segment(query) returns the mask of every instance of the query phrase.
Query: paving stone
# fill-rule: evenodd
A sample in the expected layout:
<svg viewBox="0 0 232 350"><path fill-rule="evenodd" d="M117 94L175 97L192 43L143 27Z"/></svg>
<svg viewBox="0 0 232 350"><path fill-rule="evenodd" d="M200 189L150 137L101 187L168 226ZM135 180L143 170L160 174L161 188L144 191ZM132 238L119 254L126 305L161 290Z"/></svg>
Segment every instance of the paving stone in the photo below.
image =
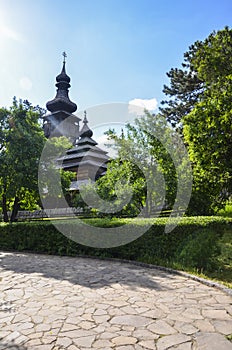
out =
<svg viewBox="0 0 232 350"><path fill-rule="evenodd" d="M163 338L158 339L157 344L157 350L165 350L173 346L177 346L177 345L191 341L191 338L188 336L181 334L173 334L175 335L170 335L162 337Z"/></svg>
<svg viewBox="0 0 232 350"><path fill-rule="evenodd" d="M64 323L61 328L61 332L65 332L69 331L76 330L77 326L72 324L66 323ZM53 327L52 330L53 332Z"/></svg>
<svg viewBox="0 0 232 350"><path fill-rule="evenodd" d="M84 320L92 322L94 321L93 316L94 315L87 313L85 313L81 315L81 318Z"/></svg>
<svg viewBox="0 0 232 350"><path fill-rule="evenodd" d="M100 339L111 339L115 337L115 331L114 333L105 331L103 332L99 335Z"/></svg>
<svg viewBox="0 0 232 350"><path fill-rule="evenodd" d="M113 261L103 261L95 259L89 259L15 253L1 253L2 264L0 268L0 273L4 280L0 285L0 317L1 329L0 333L1 343L0 349L8 350L10 344L15 344L12 350L20 347L20 343L28 349L49 350L144 350L148 349L157 350L223 350L232 349L232 343L227 340L225 335L232 333L232 307L231 298L222 291L202 284L187 277L180 276L155 269L151 269Z"/></svg>
<svg viewBox="0 0 232 350"><path fill-rule="evenodd" d="M133 348L133 350L144 350L145 348L138 344L135 344ZM153 348L156 349L156 348L157 347Z"/></svg>
<svg viewBox="0 0 232 350"><path fill-rule="evenodd" d="M177 333L178 332L165 321L163 320L159 320L150 324L147 328L149 330L153 332L154 333L164 335L168 335Z"/></svg>
<svg viewBox="0 0 232 350"><path fill-rule="evenodd" d="M155 341L153 340L143 340L139 342L139 346L140 344L143 348L150 349L154 350L156 348L155 343Z"/></svg>
<svg viewBox="0 0 232 350"><path fill-rule="evenodd" d="M96 327L96 324L94 322L84 321L82 322L81 322L77 325L80 327L87 330Z"/></svg>
<svg viewBox="0 0 232 350"><path fill-rule="evenodd" d="M232 343L228 340L222 335L221 334L207 333L200 333L196 335L195 340L196 338L196 343L197 349L202 350L206 349L207 350L231 350L232 348Z"/></svg>
<svg viewBox="0 0 232 350"><path fill-rule="evenodd" d="M196 333L198 330L199 329L193 326L193 325L188 323L180 322L177 321L175 324L175 329L179 331L181 333L189 335Z"/></svg>
<svg viewBox="0 0 232 350"><path fill-rule="evenodd" d="M221 304L232 304L232 297L230 296L219 294L218 295L214 295L216 296L214 297L220 305Z"/></svg>
<svg viewBox="0 0 232 350"><path fill-rule="evenodd" d="M131 332L135 330L135 327L129 326L124 326L126 325L122 326L122 330L126 330L125 331Z"/></svg>
<svg viewBox="0 0 232 350"><path fill-rule="evenodd" d="M97 309L94 313L94 315L98 316L102 315L106 315L107 314L106 310L102 309Z"/></svg>
<svg viewBox="0 0 232 350"><path fill-rule="evenodd" d="M97 324L106 322L107 321L110 319L110 316L108 315L97 316L93 315L93 318L94 320Z"/></svg>
<svg viewBox="0 0 232 350"><path fill-rule="evenodd" d="M22 322L15 324L15 328L19 331L26 329L30 329L34 327L34 324L32 322L20 323Z"/></svg>
<svg viewBox="0 0 232 350"><path fill-rule="evenodd" d="M142 316L148 317L154 319L159 319L164 317L165 313L159 309L154 307L153 310L150 310L142 313Z"/></svg>
<svg viewBox="0 0 232 350"><path fill-rule="evenodd" d="M16 331L15 331L11 333L4 338L4 342L10 342L14 341L21 336L20 332Z"/></svg>
<svg viewBox="0 0 232 350"><path fill-rule="evenodd" d="M58 337L56 343L56 345L61 346L65 348L66 348L70 345L72 344L72 340L70 338L66 337Z"/></svg>
<svg viewBox="0 0 232 350"><path fill-rule="evenodd" d="M0 329L0 339L2 339L6 337L10 334L10 331L1 331Z"/></svg>
<svg viewBox="0 0 232 350"><path fill-rule="evenodd" d="M28 336L29 339L38 339L42 337L43 335L43 333L41 332L37 333L36 331L36 333L32 333L29 335Z"/></svg>
<svg viewBox="0 0 232 350"><path fill-rule="evenodd" d="M42 332L49 331L51 328L51 326L52 325L43 323L41 324L36 325L35 330L36 328L36 332Z"/></svg>
<svg viewBox="0 0 232 350"><path fill-rule="evenodd" d="M119 345L126 345L135 344L137 341L137 339L133 337L125 336L119 336L114 338L113 337L112 341L114 344Z"/></svg>
<svg viewBox="0 0 232 350"><path fill-rule="evenodd" d="M102 349L106 349L107 347L110 348L112 347L112 342L108 340L98 339L100 340L96 340L92 345L93 348Z"/></svg>
<svg viewBox="0 0 232 350"><path fill-rule="evenodd" d="M187 308L182 314L182 316L187 318L195 320L198 319L203 319L203 316L201 314L199 309L195 308Z"/></svg>
<svg viewBox="0 0 232 350"><path fill-rule="evenodd" d="M34 349L34 346L42 345L42 341L38 338L34 339L32 339L27 342L26 344L29 350L30 349Z"/></svg>
<svg viewBox="0 0 232 350"><path fill-rule="evenodd" d="M13 322L15 323L22 322L20 321L27 322L31 320L31 319L32 318L27 315L23 314L18 314L14 317ZM2 323L2 320L1 321Z"/></svg>
<svg viewBox="0 0 232 350"><path fill-rule="evenodd" d="M192 342L187 342L182 344L181 344L174 347L171 347L167 350L192 350Z"/></svg>
<svg viewBox="0 0 232 350"><path fill-rule="evenodd" d="M20 333L26 336L28 336L33 333L34 333L34 328L30 328L32 329L26 329L20 330Z"/></svg>
<svg viewBox="0 0 232 350"><path fill-rule="evenodd" d="M194 321L193 325L197 328L200 330L198 331L205 332L215 332L215 328L213 327L212 323L205 319L203 320L198 320Z"/></svg>
<svg viewBox="0 0 232 350"><path fill-rule="evenodd" d="M44 317L36 315L33 315L31 318L32 322L35 324L39 324L43 322L44 318Z"/></svg>
<svg viewBox="0 0 232 350"><path fill-rule="evenodd" d="M228 321L223 321L213 320L212 323L216 331L225 335L229 335L232 334L232 319L231 321L227 320Z"/></svg>
<svg viewBox="0 0 232 350"><path fill-rule="evenodd" d="M89 336L87 337L81 337L72 339L75 344L80 347L91 348L92 346L93 341L94 343L95 337L96 336Z"/></svg>
<svg viewBox="0 0 232 350"><path fill-rule="evenodd" d="M46 335L47 336L43 336L42 339L41 338L43 344L49 344L56 343L54 342L58 339L57 338L56 336L52 336Z"/></svg>
<svg viewBox="0 0 232 350"><path fill-rule="evenodd" d="M38 345L33 347L33 350L35 349L36 350L52 350L54 349L54 345L50 344L45 344L47 345Z"/></svg>
<svg viewBox="0 0 232 350"><path fill-rule="evenodd" d="M151 319L142 316L130 315L124 315L122 316L116 316L111 319L110 323L114 324L129 325L137 327L145 326L149 324L151 321Z"/></svg>
<svg viewBox="0 0 232 350"><path fill-rule="evenodd" d="M152 332L146 329L138 329L136 330L131 334L134 336L134 337L142 340L154 340L159 338L159 334L155 334Z"/></svg>
<svg viewBox="0 0 232 350"><path fill-rule="evenodd" d="M203 308L202 313L202 315L206 318L221 320L231 320L231 318L229 314L228 314L226 310L215 310L209 309L211 310L204 310Z"/></svg>
<svg viewBox="0 0 232 350"><path fill-rule="evenodd" d="M86 337L96 334L93 331L80 329L76 329L72 331L60 332L59 335L63 337L68 337L72 339L75 338L82 337Z"/></svg>

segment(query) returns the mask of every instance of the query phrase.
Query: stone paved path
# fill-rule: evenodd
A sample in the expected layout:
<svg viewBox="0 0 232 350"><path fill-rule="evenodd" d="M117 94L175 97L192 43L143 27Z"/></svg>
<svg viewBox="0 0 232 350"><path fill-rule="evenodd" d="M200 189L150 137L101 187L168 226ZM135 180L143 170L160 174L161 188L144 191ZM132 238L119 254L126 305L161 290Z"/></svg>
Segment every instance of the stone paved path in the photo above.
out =
<svg viewBox="0 0 232 350"><path fill-rule="evenodd" d="M82 258L77 258L24 254L0 253L0 349L16 349L25 350L29 349L50 350L66 349L73 350L101 349L134 350L150 349L161 350L170 349L188 350L192 349L207 350L232 350L232 343L225 337L232 333L232 297L217 289L207 286L183 276L162 271L119 262Z"/></svg>

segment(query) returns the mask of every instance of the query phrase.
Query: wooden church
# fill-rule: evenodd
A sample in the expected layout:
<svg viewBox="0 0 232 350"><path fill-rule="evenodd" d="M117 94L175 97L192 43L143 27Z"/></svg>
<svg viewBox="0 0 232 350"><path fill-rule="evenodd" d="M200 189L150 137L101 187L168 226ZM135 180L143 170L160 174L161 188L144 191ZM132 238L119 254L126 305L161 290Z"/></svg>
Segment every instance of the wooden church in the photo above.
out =
<svg viewBox="0 0 232 350"><path fill-rule="evenodd" d="M106 173L109 158L106 152L97 146L97 142L92 138L93 132L88 126L88 122L86 112L84 112L83 126L80 130L80 118L73 114L77 109L77 105L69 99L70 77L67 75L65 67L66 62L65 61L66 54L63 53L64 58L63 65L61 72L56 78L56 85L57 89L55 98L46 104L47 110L49 111L46 115L45 113L43 126L45 135L47 138L54 137L65 136L72 142L73 146L72 148L67 150L64 156L57 159L57 163L59 168L76 173L76 180L71 183L70 191L79 191L81 184L91 181L93 182Z"/></svg>

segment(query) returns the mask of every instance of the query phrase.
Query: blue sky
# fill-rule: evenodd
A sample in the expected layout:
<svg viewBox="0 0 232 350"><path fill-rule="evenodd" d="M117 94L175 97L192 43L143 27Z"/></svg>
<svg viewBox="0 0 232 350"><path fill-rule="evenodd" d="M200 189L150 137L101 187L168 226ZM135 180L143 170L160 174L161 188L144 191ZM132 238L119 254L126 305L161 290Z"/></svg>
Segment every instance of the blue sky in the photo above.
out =
<svg viewBox="0 0 232 350"><path fill-rule="evenodd" d="M128 102L134 99L150 99L155 98L159 102L163 99L162 91L163 85L169 82L165 74L173 67L180 67L183 57L189 46L197 40L203 40L214 30L222 29L227 25L231 28L232 16L232 0L226 0L197 0L193 1L171 0L61 0L0 0L0 106L9 106L14 95L19 98L26 99L33 103L45 107L46 102L55 96L55 77L60 72L62 64L62 51L67 51L67 72L71 78L70 98L79 105L80 110L96 105L114 102Z"/></svg>

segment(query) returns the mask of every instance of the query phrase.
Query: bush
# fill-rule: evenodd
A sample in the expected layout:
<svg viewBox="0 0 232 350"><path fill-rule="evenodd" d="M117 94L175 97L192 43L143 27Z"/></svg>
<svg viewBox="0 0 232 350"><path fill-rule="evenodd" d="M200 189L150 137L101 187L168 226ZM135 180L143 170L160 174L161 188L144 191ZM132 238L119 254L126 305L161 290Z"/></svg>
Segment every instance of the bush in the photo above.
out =
<svg viewBox="0 0 232 350"><path fill-rule="evenodd" d="M217 253L213 248L213 246L219 238L225 227L231 225L231 219L216 217L197 217L195 218L184 218L174 230L169 233L165 233L165 226L168 218L148 219L85 219L91 226L108 227L115 227L128 224L130 230L135 230L137 226L152 224L152 225L145 234L134 241L120 247L100 249L81 245L71 240L58 231L49 221L31 222L22 222L10 224L0 224L0 249L64 255L89 255L120 258L143 261L148 259L154 263L168 264L174 260L177 260L195 266L205 267L210 259ZM82 221L62 220L60 225L80 225L80 230L83 231ZM205 253L205 261L202 260Z"/></svg>
<svg viewBox="0 0 232 350"><path fill-rule="evenodd" d="M181 265L199 270L202 272L205 270L212 271L217 268L217 261L216 257L222 252L219 245L219 241L220 235L216 232L209 229L205 229L193 233L188 239L184 241L182 246L176 257L176 259Z"/></svg>

